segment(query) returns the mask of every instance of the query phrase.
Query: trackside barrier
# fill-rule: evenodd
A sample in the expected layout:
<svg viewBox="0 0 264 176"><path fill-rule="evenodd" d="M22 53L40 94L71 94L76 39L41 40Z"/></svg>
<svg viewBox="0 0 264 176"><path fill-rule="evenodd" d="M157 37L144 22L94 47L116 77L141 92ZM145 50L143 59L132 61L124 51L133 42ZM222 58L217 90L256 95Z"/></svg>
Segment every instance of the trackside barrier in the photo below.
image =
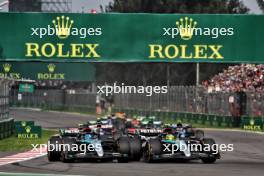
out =
<svg viewBox="0 0 264 176"><path fill-rule="evenodd" d="M16 121L14 122L15 132L15 136L20 139L34 139L41 138L42 136L42 130L41 126L36 126L34 122L35 121Z"/></svg>
<svg viewBox="0 0 264 176"><path fill-rule="evenodd" d="M264 117L252 117L244 116L243 118L242 116L241 127L241 128L245 130L256 131L263 131L264 129Z"/></svg>
<svg viewBox="0 0 264 176"><path fill-rule="evenodd" d="M175 112L163 111L150 111L134 109L112 108L113 112L124 112L128 115L132 117L133 116L144 116L146 115L155 116L162 120L166 123L178 123L176 122L188 123L196 125L217 128L230 128L234 127L234 118L230 116L220 115L214 115L198 113ZM51 110L72 111L90 113L94 114L95 110L95 106L67 105L56 105L52 105L36 106L43 109ZM241 122L241 128L246 130L259 131L264 131L264 117L242 117ZM3 126L0 124L0 131L2 131ZM25 105L21 104L22 107L25 107Z"/></svg>
<svg viewBox="0 0 264 176"><path fill-rule="evenodd" d="M143 115L155 116L162 120L166 123L175 123L179 122L184 123L188 123L196 125L206 126L218 128L218 127L227 128L233 127L234 121L233 117L229 116L212 115L204 114L193 113L177 112L157 111L151 111L153 112L133 109L125 109L115 108L114 107L113 112L124 112L128 115L132 117L133 116L139 116Z"/></svg>
<svg viewBox="0 0 264 176"><path fill-rule="evenodd" d="M10 105L13 107L30 108L39 108L43 110L47 110L62 111L82 112L85 113L95 113L95 107L82 105L70 105L52 104L41 104L33 106L29 105L31 104L23 103L16 103L18 104L14 104Z"/></svg>
<svg viewBox="0 0 264 176"><path fill-rule="evenodd" d="M51 105L47 106L44 106L44 108L41 108L45 110L66 111L73 112L88 113L94 114L95 112L95 107L88 106L72 105Z"/></svg>
<svg viewBox="0 0 264 176"><path fill-rule="evenodd" d="M14 119L10 118L9 119L5 119L0 121L0 140L8 137L12 135L14 131Z"/></svg>

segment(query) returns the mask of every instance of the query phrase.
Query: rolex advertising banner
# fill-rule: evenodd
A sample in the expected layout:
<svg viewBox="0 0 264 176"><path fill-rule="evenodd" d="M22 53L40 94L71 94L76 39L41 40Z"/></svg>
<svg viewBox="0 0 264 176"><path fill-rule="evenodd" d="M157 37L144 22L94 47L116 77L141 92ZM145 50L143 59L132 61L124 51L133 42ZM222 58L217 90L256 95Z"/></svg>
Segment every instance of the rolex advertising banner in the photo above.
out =
<svg viewBox="0 0 264 176"><path fill-rule="evenodd" d="M242 117L241 125L244 130L260 131L264 130L263 128L264 126L264 122L262 117Z"/></svg>
<svg viewBox="0 0 264 176"><path fill-rule="evenodd" d="M37 80L53 80L74 81L94 81L95 79L95 68L93 64L91 63L58 63L52 62L54 63L38 62L0 62L0 78L7 78L7 77L15 79L21 79L23 78Z"/></svg>
<svg viewBox="0 0 264 176"><path fill-rule="evenodd" d="M28 139L37 138L41 138L42 133L42 129L41 126L36 126L34 122L35 121L15 121L15 125L14 123L15 129L15 133L17 138L22 139Z"/></svg>
<svg viewBox="0 0 264 176"><path fill-rule="evenodd" d="M19 13L0 13L0 59L7 61L53 61L60 62L64 61L73 62L204 62L227 63L264 63L264 54L263 50L264 38L263 32L264 26L264 15L229 15L187 14L93 14Z"/></svg>
<svg viewBox="0 0 264 176"><path fill-rule="evenodd" d="M19 92L22 93L26 93L24 92L29 93L33 93L34 91L34 85L32 84L25 83L23 84L19 84Z"/></svg>

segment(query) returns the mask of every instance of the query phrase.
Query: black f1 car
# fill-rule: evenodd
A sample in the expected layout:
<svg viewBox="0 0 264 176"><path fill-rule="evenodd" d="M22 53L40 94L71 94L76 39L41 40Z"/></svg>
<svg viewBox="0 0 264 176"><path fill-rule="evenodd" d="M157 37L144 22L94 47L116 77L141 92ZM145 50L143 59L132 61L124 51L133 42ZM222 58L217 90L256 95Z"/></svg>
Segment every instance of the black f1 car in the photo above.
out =
<svg viewBox="0 0 264 176"><path fill-rule="evenodd" d="M120 162L127 162L130 160L138 159L137 157L141 150L141 145L136 138L129 136L123 135L116 139L110 134L107 128L108 133L103 133L104 130L96 128L96 130L94 129L86 128L81 130L80 129L73 129L61 130L60 136L55 136L51 137L48 143L48 151L48 157L49 161L53 161L72 162L79 159L97 159L101 160L106 159L116 159ZM52 148L54 150L49 150Z"/></svg>
<svg viewBox="0 0 264 176"><path fill-rule="evenodd" d="M162 134L155 138L151 138L147 141L145 146L143 149L143 157L146 162L151 162L158 161L166 159L175 159L190 160L201 159L205 163L213 163L220 158L220 154L216 148L216 144L214 139L208 138L204 138L203 131L199 130L195 131L190 125L184 126L179 124L175 127L166 128Z"/></svg>

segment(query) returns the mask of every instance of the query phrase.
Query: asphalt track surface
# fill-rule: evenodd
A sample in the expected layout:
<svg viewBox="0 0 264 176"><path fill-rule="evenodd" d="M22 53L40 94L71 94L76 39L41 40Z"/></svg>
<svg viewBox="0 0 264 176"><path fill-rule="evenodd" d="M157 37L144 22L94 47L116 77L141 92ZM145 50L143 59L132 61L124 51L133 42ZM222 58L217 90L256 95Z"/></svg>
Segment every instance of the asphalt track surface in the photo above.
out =
<svg viewBox="0 0 264 176"><path fill-rule="evenodd" d="M264 172L264 135L252 133L232 131L206 130L206 136L214 138L218 144L234 144L234 152L222 152L222 158L214 164L202 164L199 160L186 163L168 162L148 164L143 162L120 163L110 162L96 163L98 162L80 162L72 163L48 162L47 157L43 157L19 163L2 166L0 168L0 172L14 172L60 174L78 175L115 176L121 175L124 176L128 175L135 176L168 176L172 175L191 176L262 176ZM44 127L49 128L67 127L94 118L83 115L52 112L31 111L25 110L13 110L11 113L16 120L34 120Z"/></svg>

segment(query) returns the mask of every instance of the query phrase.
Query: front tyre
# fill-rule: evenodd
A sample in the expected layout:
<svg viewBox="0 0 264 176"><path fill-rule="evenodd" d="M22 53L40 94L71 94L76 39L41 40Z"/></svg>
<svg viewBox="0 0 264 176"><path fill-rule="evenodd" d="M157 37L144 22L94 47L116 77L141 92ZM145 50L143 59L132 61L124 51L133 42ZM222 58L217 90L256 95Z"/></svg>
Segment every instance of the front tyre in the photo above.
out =
<svg viewBox="0 0 264 176"><path fill-rule="evenodd" d="M201 158L202 162L206 164L208 164L215 163L216 159L216 154L212 154L216 151L213 150L213 145L216 144L215 140L210 138L204 138L203 141L204 147L206 146L210 146L210 151L206 151L204 152L208 154L211 155L205 158Z"/></svg>
<svg viewBox="0 0 264 176"><path fill-rule="evenodd" d="M153 157L153 155L160 155L161 151L161 143L159 139L150 139L147 143L145 148L144 150L143 157L145 162L151 163L155 161Z"/></svg>
<svg viewBox="0 0 264 176"><path fill-rule="evenodd" d="M48 146L49 145L51 146L47 148L47 153L48 159L50 162L59 161L60 159L60 154L61 150L56 146L58 146L63 143L62 142L62 141L60 137L58 136L52 136L49 140Z"/></svg>

